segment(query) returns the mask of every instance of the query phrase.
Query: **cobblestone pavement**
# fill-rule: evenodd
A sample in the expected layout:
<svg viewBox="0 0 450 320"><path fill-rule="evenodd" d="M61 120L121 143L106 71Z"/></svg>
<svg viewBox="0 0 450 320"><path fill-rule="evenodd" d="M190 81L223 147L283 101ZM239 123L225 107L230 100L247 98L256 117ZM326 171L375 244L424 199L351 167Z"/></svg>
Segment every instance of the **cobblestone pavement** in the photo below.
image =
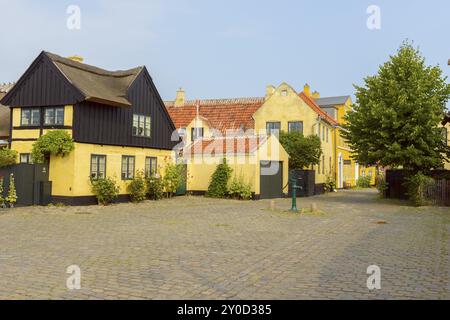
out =
<svg viewBox="0 0 450 320"><path fill-rule="evenodd" d="M404 203L377 199L374 191L346 191L323 196L299 200L301 207L308 207L315 202L321 212L313 214L295 215L288 212L290 199L276 199L277 211L269 211L269 201L245 202L188 197L138 204L122 204L109 207L21 208L0 212L0 298L7 299L398 299L450 299L450 208L411 208ZM382 289L372 293L366 287L368 265L378 265L381 269ZM66 287L67 267L75 264L81 267L81 290L69 291Z"/></svg>

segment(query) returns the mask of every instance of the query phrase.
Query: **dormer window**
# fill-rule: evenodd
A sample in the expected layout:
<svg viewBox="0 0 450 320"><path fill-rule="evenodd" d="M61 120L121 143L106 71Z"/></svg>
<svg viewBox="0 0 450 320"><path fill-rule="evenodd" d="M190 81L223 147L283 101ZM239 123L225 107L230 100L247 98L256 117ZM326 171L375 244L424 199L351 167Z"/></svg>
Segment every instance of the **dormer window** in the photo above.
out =
<svg viewBox="0 0 450 320"><path fill-rule="evenodd" d="M192 141L194 141L200 139L202 139L204 136L204 128L193 128L191 129L191 133Z"/></svg>
<svg viewBox="0 0 450 320"><path fill-rule="evenodd" d="M133 125L132 132L133 136L150 138L151 136L151 117L149 116L134 114L133 117Z"/></svg>
<svg viewBox="0 0 450 320"><path fill-rule="evenodd" d="M288 92L286 89L281 91L281 95L285 97L288 96Z"/></svg>

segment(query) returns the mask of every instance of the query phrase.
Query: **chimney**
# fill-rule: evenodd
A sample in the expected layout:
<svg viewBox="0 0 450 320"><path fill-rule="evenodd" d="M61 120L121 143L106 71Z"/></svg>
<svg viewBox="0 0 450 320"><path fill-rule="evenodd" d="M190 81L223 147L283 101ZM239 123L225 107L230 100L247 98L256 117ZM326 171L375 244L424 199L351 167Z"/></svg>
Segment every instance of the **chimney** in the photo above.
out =
<svg viewBox="0 0 450 320"><path fill-rule="evenodd" d="M181 88L177 90L175 103L175 107L179 107L184 106L185 102L185 91Z"/></svg>
<svg viewBox="0 0 450 320"><path fill-rule="evenodd" d="M267 100L275 93L276 89L273 85L269 85L266 87L266 91L265 100Z"/></svg>
<svg viewBox="0 0 450 320"><path fill-rule="evenodd" d="M313 99L319 99L320 97L320 93L316 91L314 91L312 95Z"/></svg>
<svg viewBox="0 0 450 320"><path fill-rule="evenodd" d="M84 59L84 58L78 55L72 55L74 56L69 56L68 59L78 62L83 63Z"/></svg>
<svg viewBox="0 0 450 320"><path fill-rule="evenodd" d="M309 84L305 84L304 87L304 88L303 92L309 97L311 97L311 90Z"/></svg>

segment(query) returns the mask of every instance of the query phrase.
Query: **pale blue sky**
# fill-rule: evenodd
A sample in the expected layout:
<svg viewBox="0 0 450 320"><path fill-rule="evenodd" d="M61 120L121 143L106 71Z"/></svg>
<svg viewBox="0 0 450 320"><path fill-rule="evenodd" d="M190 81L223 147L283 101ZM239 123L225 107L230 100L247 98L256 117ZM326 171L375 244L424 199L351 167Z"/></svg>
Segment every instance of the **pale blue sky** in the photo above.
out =
<svg viewBox="0 0 450 320"><path fill-rule="evenodd" d="M353 84L361 84L363 76L375 73L379 65L387 59L389 54L394 53L404 39L409 38L419 45L429 64L440 64L446 75L450 75L450 67L446 65L450 55L450 2L445 0L412 1L402 0L341 0L292 1L238 0L140 0L130 1L108 0L87 1L77 0L64 1L0 0L1 15L0 70L0 82L15 81L42 49L66 56L74 53L84 56L86 62L108 69L124 69L146 64L164 100L173 98L178 87L185 87L187 99L263 96L267 84L279 85L284 80L298 90L307 82L324 96L354 94ZM81 31L71 31L66 28L67 7L73 4L81 7ZM368 5L376 4L381 8L382 30L372 31L366 27Z"/></svg>

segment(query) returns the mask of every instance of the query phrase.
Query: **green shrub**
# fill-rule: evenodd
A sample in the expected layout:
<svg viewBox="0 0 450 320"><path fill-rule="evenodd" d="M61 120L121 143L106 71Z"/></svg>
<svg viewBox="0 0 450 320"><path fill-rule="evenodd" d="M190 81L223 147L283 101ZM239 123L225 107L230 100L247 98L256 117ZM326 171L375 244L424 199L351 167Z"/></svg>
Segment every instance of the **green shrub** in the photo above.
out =
<svg viewBox="0 0 450 320"><path fill-rule="evenodd" d="M163 198L164 194L164 187L163 180L159 174L152 176L147 178L147 194L150 200L160 200Z"/></svg>
<svg viewBox="0 0 450 320"><path fill-rule="evenodd" d="M208 197L217 198L223 198L227 197L228 193L228 186L231 175L233 170L228 165L225 158L223 159L223 163L218 165L216 169L211 178L208 189L207 194Z"/></svg>
<svg viewBox="0 0 450 320"><path fill-rule="evenodd" d="M96 197L100 205L107 205L117 198L120 191L120 189L116 182L113 178L106 177L106 178L94 180L91 180L92 191Z"/></svg>
<svg viewBox="0 0 450 320"><path fill-rule="evenodd" d="M163 185L168 197L172 197L176 192L181 181L182 177L181 178L182 165L176 164L168 164L166 167L165 174L163 180Z"/></svg>
<svg viewBox="0 0 450 320"><path fill-rule="evenodd" d="M334 179L334 178L329 175L328 175L325 182L324 187L325 192L333 192L336 188L336 183Z"/></svg>
<svg viewBox="0 0 450 320"><path fill-rule="evenodd" d="M66 131L62 130L55 130L47 133L38 138L38 140L33 144L31 156L33 163L43 163L46 156L51 154L64 156L70 153L74 148L74 143L72 138Z"/></svg>
<svg viewBox="0 0 450 320"><path fill-rule="evenodd" d="M13 208L18 199L15 186L15 181L14 176L11 172L10 176L10 180L8 194L5 200L9 205L12 209Z"/></svg>
<svg viewBox="0 0 450 320"><path fill-rule="evenodd" d="M4 185L4 181L3 177L0 177L0 208L3 208L5 205L5 199L3 195L4 190L3 183Z"/></svg>
<svg viewBox="0 0 450 320"><path fill-rule="evenodd" d="M250 183L246 183L245 184L244 179L242 175L238 177L234 176L228 188L228 193L231 198L238 200L251 200L252 196L252 186Z"/></svg>
<svg viewBox="0 0 450 320"><path fill-rule="evenodd" d="M376 187L381 197L385 197L386 196L386 192L388 189L388 183L386 182L386 178L384 174L381 174L377 176L376 181Z"/></svg>
<svg viewBox="0 0 450 320"><path fill-rule="evenodd" d="M370 188L371 186L371 177L369 176L362 176L358 178L357 183L357 187L362 188Z"/></svg>
<svg viewBox="0 0 450 320"><path fill-rule="evenodd" d="M424 206L429 204L428 200L426 196L426 191L428 186L433 183L434 180L430 177L425 175L421 172L419 172L406 178L404 184L407 190L407 194L410 200L414 206Z"/></svg>
<svg viewBox="0 0 450 320"><path fill-rule="evenodd" d="M17 152L8 148L1 148L0 151L0 168L10 166L16 164L17 160Z"/></svg>
<svg viewBox="0 0 450 320"><path fill-rule="evenodd" d="M147 189L146 186L146 181L144 173L142 171L138 171L133 179L129 184L127 188L129 193L130 193L131 201L135 203L143 202L146 198Z"/></svg>

